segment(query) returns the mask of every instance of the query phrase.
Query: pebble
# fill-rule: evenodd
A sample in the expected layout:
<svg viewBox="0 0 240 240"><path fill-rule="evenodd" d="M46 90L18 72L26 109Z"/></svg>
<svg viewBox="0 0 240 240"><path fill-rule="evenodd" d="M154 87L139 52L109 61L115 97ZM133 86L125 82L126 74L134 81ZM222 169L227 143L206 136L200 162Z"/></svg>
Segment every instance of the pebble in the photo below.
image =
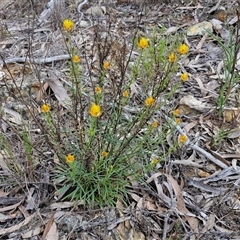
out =
<svg viewBox="0 0 240 240"><path fill-rule="evenodd" d="M205 35L205 33L209 31L209 32L213 32L213 27L211 22L207 21L203 21L203 22L198 23L193 26L189 27L187 30L187 36Z"/></svg>

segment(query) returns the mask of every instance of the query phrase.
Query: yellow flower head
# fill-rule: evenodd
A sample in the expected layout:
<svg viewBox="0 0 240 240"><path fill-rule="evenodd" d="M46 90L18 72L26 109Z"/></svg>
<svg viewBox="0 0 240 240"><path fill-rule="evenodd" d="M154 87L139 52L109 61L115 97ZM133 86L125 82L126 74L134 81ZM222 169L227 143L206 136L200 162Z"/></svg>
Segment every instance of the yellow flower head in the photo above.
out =
<svg viewBox="0 0 240 240"><path fill-rule="evenodd" d="M175 116L179 116L180 114L180 110L179 109L175 109L173 112L174 117Z"/></svg>
<svg viewBox="0 0 240 240"><path fill-rule="evenodd" d="M175 53L172 52L172 54L171 52L168 58L168 61L172 63L176 62L177 61L177 57Z"/></svg>
<svg viewBox="0 0 240 240"><path fill-rule="evenodd" d="M101 153L102 157L106 157L108 154L108 152L104 151Z"/></svg>
<svg viewBox="0 0 240 240"><path fill-rule="evenodd" d="M138 46L143 49L147 48L149 44L148 39L143 37L141 38L140 39L138 43Z"/></svg>
<svg viewBox="0 0 240 240"><path fill-rule="evenodd" d="M69 31L71 31L73 29L74 25L73 21L68 19L65 19L63 22L63 26L64 30Z"/></svg>
<svg viewBox="0 0 240 240"><path fill-rule="evenodd" d="M69 153L66 157L66 162L69 163L73 163L74 161L74 155L70 154Z"/></svg>
<svg viewBox="0 0 240 240"><path fill-rule="evenodd" d="M80 61L80 57L78 55L74 55L72 58L72 61L75 63L79 63Z"/></svg>
<svg viewBox="0 0 240 240"><path fill-rule="evenodd" d="M101 114L101 110L100 106L94 103L93 103L90 108L89 112L91 116L95 117L99 117Z"/></svg>
<svg viewBox="0 0 240 240"><path fill-rule="evenodd" d="M178 52L182 55L184 55L188 53L189 49L189 47L185 44L181 44L178 49Z"/></svg>
<svg viewBox="0 0 240 240"><path fill-rule="evenodd" d="M178 125L181 124L181 118L176 118L175 121Z"/></svg>
<svg viewBox="0 0 240 240"><path fill-rule="evenodd" d="M188 80L188 74L189 73L185 72L181 74L180 79L184 82Z"/></svg>
<svg viewBox="0 0 240 240"><path fill-rule="evenodd" d="M185 134L183 134L179 136L179 142L181 143L185 143L186 142L188 138L187 137Z"/></svg>
<svg viewBox="0 0 240 240"><path fill-rule="evenodd" d="M100 94L102 91L101 87L97 86L95 89L95 92L98 94Z"/></svg>
<svg viewBox="0 0 240 240"><path fill-rule="evenodd" d="M122 96L126 98L129 97L129 91L127 90L125 90L122 95L124 95Z"/></svg>
<svg viewBox="0 0 240 240"><path fill-rule="evenodd" d="M41 111L44 113L48 113L50 110L50 106L47 104L43 104L41 107Z"/></svg>
<svg viewBox="0 0 240 240"><path fill-rule="evenodd" d="M111 64L107 61L106 60L103 64L103 68L106 70L109 69L110 65Z"/></svg>
<svg viewBox="0 0 240 240"><path fill-rule="evenodd" d="M157 128L158 126L158 122L155 121L156 122L154 122L150 125L154 128Z"/></svg>
<svg viewBox="0 0 240 240"><path fill-rule="evenodd" d="M153 158L155 159L152 159L152 164L156 165L159 161L157 158Z"/></svg>
<svg viewBox="0 0 240 240"><path fill-rule="evenodd" d="M151 96L149 97L145 100L145 105L148 106L153 106L155 102L154 98Z"/></svg>

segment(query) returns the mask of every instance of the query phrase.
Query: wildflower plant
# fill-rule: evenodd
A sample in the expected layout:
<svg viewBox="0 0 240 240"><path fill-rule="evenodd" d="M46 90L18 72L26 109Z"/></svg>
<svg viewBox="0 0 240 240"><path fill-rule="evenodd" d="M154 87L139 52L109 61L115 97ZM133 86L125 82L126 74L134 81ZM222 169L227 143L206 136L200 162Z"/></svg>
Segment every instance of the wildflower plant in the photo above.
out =
<svg viewBox="0 0 240 240"><path fill-rule="evenodd" d="M52 151L57 164L54 178L57 193L61 198L75 201L81 200L88 205L114 205L117 199L123 200L127 193L127 188L133 180L143 180L144 174L154 170L157 165L174 151L179 144L177 140L173 146L166 149L159 146L167 146L167 136L176 130L168 121L160 120L160 114L180 85L180 79L175 83L174 78L179 67L177 62L188 50L187 46L179 44L179 36L173 39L154 30L151 35L139 37L137 32L133 37L132 46L127 45L124 37L120 38L115 38L109 29L95 28L92 38L93 42L91 48L96 56L92 62L92 54L88 55L80 50L74 42L72 37L74 24L71 20L64 20L62 32L66 47L69 54L68 76L69 84L68 92L71 100L68 104L63 106L46 101L42 103L36 118L36 123L45 138L44 147ZM29 148L27 153L30 160L32 145L25 145ZM31 141L31 137L26 134L25 141ZM170 114L174 118L171 109Z"/></svg>
<svg viewBox="0 0 240 240"><path fill-rule="evenodd" d="M135 38L133 46L129 53L123 40L113 42L109 32L103 40L100 31L96 31L96 46L98 50L98 66L94 67L98 69L98 80L93 81L89 68L89 87L83 95L83 82L81 78L72 80L73 83L79 80L72 97L79 92L78 107L72 106L74 119L78 119L78 130L71 138L71 143L64 142L66 153L61 152L62 164L59 168L59 175L56 181L57 186L63 186L58 189L58 193L66 198L74 200L82 199L87 204L112 205L126 194L126 187L131 184L131 179L141 179L143 174L154 169L157 163L161 162L167 154L176 149L177 143L168 152L158 147L166 140L166 136L175 130L169 123L159 124L156 115L173 95L180 84L178 82L169 88L170 83L178 68L177 59L181 58L181 54L186 54L188 50L185 45L181 45L177 48L168 49L168 45L173 46L177 44L166 37L160 37L155 31L152 36ZM135 85L141 86L141 93L137 94L138 102L134 99L132 90ZM132 54L134 48L140 53L136 59ZM77 72L74 77L81 76ZM171 61L168 60L172 53ZM74 63L74 57L70 60ZM121 56L120 60L117 56Z"/></svg>

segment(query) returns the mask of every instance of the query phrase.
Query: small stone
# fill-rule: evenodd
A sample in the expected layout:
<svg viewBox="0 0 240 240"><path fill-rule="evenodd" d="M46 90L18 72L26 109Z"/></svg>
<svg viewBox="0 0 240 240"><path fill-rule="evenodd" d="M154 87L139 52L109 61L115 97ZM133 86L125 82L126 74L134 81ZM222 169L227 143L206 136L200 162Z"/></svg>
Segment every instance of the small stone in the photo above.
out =
<svg viewBox="0 0 240 240"><path fill-rule="evenodd" d="M91 7L86 10L86 14L92 15L94 17L100 17L104 16L104 10L100 7L96 6L92 6L94 7Z"/></svg>
<svg viewBox="0 0 240 240"><path fill-rule="evenodd" d="M88 22L83 20L79 23L79 25L80 27L85 28L90 26Z"/></svg>
<svg viewBox="0 0 240 240"><path fill-rule="evenodd" d="M79 219L76 216L70 215L66 215L68 216L64 216L60 221L58 225L58 226L62 231L66 232L70 233L68 232L75 231L73 230L81 226Z"/></svg>
<svg viewBox="0 0 240 240"><path fill-rule="evenodd" d="M187 32L187 36L206 35L204 34L208 32L213 32L213 30L212 23L207 21L203 21L203 22L198 23L193 26L188 28Z"/></svg>

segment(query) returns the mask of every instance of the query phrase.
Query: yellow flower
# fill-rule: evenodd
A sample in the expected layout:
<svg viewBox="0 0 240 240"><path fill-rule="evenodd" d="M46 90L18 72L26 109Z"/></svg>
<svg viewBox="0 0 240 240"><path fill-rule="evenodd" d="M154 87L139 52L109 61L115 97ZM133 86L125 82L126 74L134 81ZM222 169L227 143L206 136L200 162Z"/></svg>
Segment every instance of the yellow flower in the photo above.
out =
<svg viewBox="0 0 240 240"><path fill-rule="evenodd" d="M127 90L125 90L122 95L124 95L122 96L126 98L129 97L129 91Z"/></svg>
<svg viewBox="0 0 240 240"><path fill-rule="evenodd" d="M189 47L185 44L181 44L178 49L178 52L182 55L184 55L188 53L189 49Z"/></svg>
<svg viewBox="0 0 240 240"><path fill-rule="evenodd" d="M106 157L108 154L108 152L104 151L101 153L102 157Z"/></svg>
<svg viewBox="0 0 240 240"><path fill-rule="evenodd" d="M95 89L95 92L98 94L100 94L102 91L101 87L97 86Z"/></svg>
<svg viewBox="0 0 240 240"><path fill-rule="evenodd" d="M157 158L153 158L155 159L152 159L152 164L156 165L159 161Z"/></svg>
<svg viewBox="0 0 240 240"><path fill-rule="evenodd" d="M143 37L141 38L140 39L138 43L138 46L143 49L147 48L149 44L148 39L147 39Z"/></svg>
<svg viewBox="0 0 240 240"><path fill-rule="evenodd" d="M110 65L111 64L107 61L105 61L103 65L103 67L105 70L109 69Z"/></svg>
<svg viewBox="0 0 240 240"><path fill-rule="evenodd" d="M101 110L100 106L94 103L93 103L90 108L89 112L91 116L95 117L99 117L101 114Z"/></svg>
<svg viewBox="0 0 240 240"><path fill-rule="evenodd" d="M74 156L72 154L68 154L66 157L66 162L69 163L73 163L74 161Z"/></svg>
<svg viewBox="0 0 240 240"><path fill-rule="evenodd" d="M175 116L179 116L180 114L180 110L179 109L175 109L173 112L174 117Z"/></svg>
<svg viewBox="0 0 240 240"><path fill-rule="evenodd" d="M187 137L185 134L183 134L179 136L179 142L181 143L185 143L186 142L188 138Z"/></svg>
<svg viewBox="0 0 240 240"><path fill-rule="evenodd" d="M80 61L80 57L78 55L74 55L72 58L72 61L75 63L79 63Z"/></svg>
<svg viewBox="0 0 240 240"><path fill-rule="evenodd" d="M156 122L154 122L150 125L154 128L157 128L158 126L158 122L155 121Z"/></svg>
<svg viewBox="0 0 240 240"><path fill-rule="evenodd" d="M148 106L153 106L155 102L154 98L151 96L149 97L145 100L145 105Z"/></svg>
<svg viewBox="0 0 240 240"><path fill-rule="evenodd" d="M74 25L73 21L68 19L65 19L63 22L63 26L64 30L69 31L71 31L73 29Z"/></svg>
<svg viewBox="0 0 240 240"><path fill-rule="evenodd" d="M50 106L47 104L43 104L41 107L41 111L44 113L48 113L50 110Z"/></svg>
<svg viewBox="0 0 240 240"><path fill-rule="evenodd" d="M172 54L171 52L168 58L168 61L172 63L176 62L177 60L177 55L176 57L175 53L172 52Z"/></svg>
<svg viewBox="0 0 240 240"><path fill-rule="evenodd" d="M185 72L181 74L180 79L184 82L188 80L188 74L189 73Z"/></svg>
<svg viewBox="0 0 240 240"><path fill-rule="evenodd" d="M176 118L175 121L178 125L181 124L181 118Z"/></svg>

